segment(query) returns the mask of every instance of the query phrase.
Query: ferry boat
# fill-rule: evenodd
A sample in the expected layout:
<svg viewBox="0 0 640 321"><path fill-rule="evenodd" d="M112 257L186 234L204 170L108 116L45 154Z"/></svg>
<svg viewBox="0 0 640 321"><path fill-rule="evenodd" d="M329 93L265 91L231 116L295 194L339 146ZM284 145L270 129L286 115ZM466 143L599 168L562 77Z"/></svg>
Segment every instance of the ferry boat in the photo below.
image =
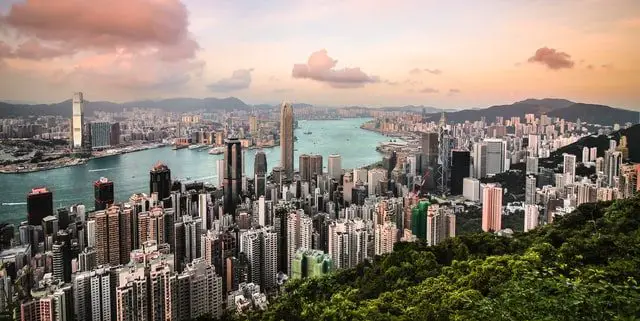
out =
<svg viewBox="0 0 640 321"><path fill-rule="evenodd" d="M189 144L188 149L193 150L201 148L201 145L195 144L194 145L190 145Z"/></svg>
<svg viewBox="0 0 640 321"><path fill-rule="evenodd" d="M311 131L307 131L302 134L309 135L313 133Z"/></svg>
<svg viewBox="0 0 640 321"><path fill-rule="evenodd" d="M215 147L211 149L210 149L208 153L212 155L216 155L223 154L225 148L223 147Z"/></svg>

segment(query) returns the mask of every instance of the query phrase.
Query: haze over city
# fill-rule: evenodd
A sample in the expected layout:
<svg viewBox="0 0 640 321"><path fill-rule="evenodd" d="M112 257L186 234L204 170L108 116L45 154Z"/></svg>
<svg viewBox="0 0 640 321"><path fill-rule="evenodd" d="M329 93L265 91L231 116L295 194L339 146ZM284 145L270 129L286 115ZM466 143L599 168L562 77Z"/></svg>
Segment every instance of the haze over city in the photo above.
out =
<svg viewBox="0 0 640 321"><path fill-rule="evenodd" d="M5 0L0 3L0 95L4 100L39 103L60 102L76 91L88 92L88 100L120 101L176 97L237 97L249 103L274 103L285 99L319 105L397 106L411 104L450 108L470 108L509 103L531 97L556 97L629 109L640 109L640 43L636 40L640 29L640 2L631 0L603 1L484 1L482 5L471 5L471 1L283 1L99 0L93 1L71 0Z"/></svg>

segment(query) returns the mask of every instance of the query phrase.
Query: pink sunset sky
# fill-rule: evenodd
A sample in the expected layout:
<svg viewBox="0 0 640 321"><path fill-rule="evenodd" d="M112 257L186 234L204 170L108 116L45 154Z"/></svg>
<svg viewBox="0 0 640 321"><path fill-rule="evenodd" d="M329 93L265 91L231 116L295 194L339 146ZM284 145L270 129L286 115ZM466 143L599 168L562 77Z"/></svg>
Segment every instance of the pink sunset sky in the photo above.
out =
<svg viewBox="0 0 640 321"><path fill-rule="evenodd" d="M178 97L237 97L248 103L275 103L282 100L334 106L350 105L393 106L411 104L450 108L484 107L530 98L554 97L640 110L640 0L454 0L448 1L414 0L268 0L0 0L0 100L50 103L69 99L72 92L83 91L89 100L121 101Z"/></svg>

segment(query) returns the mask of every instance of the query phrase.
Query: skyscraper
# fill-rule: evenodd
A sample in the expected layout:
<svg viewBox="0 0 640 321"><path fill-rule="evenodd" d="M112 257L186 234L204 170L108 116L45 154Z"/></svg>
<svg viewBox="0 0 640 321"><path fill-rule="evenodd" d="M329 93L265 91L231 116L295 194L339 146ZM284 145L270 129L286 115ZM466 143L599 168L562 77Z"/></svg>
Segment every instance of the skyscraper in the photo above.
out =
<svg viewBox="0 0 640 321"><path fill-rule="evenodd" d="M493 232L501 230L502 202L502 188L495 184L487 184L482 192L483 201L482 206L482 229L486 232Z"/></svg>
<svg viewBox="0 0 640 321"><path fill-rule="evenodd" d="M330 178L333 178L339 181L342 173L341 156L337 154L331 154L333 155L329 155L328 162L328 173Z"/></svg>
<svg viewBox="0 0 640 321"><path fill-rule="evenodd" d="M241 235L240 249L247 257L250 263L250 271L249 280L254 283L260 284L260 287L264 289L272 289L276 286L277 268L277 233L273 232L273 228L262 228L258 229L251 229Z"/></svg>
<svg viewBox="0 0 640 321"><path fill-rule="evenodd" d="M94 183L94 189L95 209L96 211L100 210L104 210L110 206L114 203L114 186L113 182L104 177L102 177Z"/></svg>
<svg viewBox="0 0 640 321"><path fill-rule="evenodd" d="M455 237L455 216L452 209L447 207L442 207L436 204L429 206L426 221L426 243L432 246L441 242L448 237Z"/></svg>
<svg viewBox="0 0 640 321"><path fill-rule="evenodd" d="M524 231L525 232L526 232L533 229L538 226L539 216L539 210L537 206L537 205L530 204L526 204L525 207Z"/></svg>
<svg viewBox="0 0 640 321"><path fill-rule="evenodd" d="M43 219L47 216L53 215L53 198L52 193L45 187L38 188L33 188L27 197L27 203L28 225L41 225Z"/></svg>
<svg viewBox="0 0 640 321"><path fill-rule="evenodd" d="M315 154L310 156L310 172L311 179L316 180L317 180L317 175L322 175L323 173L323 159L322 155Z"/></svg>
<svg viewBox="0 0 640 321"><path fill-rule="evenodd" d="M225 165L224 180L223 184L224 188L224 212L227 214L235 214L236 205L240 202L240 195L242 187L242 149L240 141L236 138L230 138L224 141L226 145L224 157Z"/></svg>
<svg viewBox="0 0 640 321"><path fill-rule="evenodd" d="M307 250L311 248L311 241L313 230L311 218L306 215L302 209L288 214L287 220L287 246L288 250L287 257L287 270L290 274L292 270L292 262L298 249L303 249Z"/></svg>
<svg viewBox="0 0 640 321"><path fill-rule="evenodd" d="M72 105L72 146L75 150L83 147L83 137L84 139L83 131L85 127L84 124L84 109L85 103L83 99L83 92L78 92L73 94Z"/></svg>
<svg viewBox="0 0 640 321"><path fill-rule="evenodd" d="M107 209L96 212L94 217L95 225L95 235L96 257L97 264L100 265L108 264L112 266L116 266L120 264L120 209L116 206L112 206Z"/></svg>
<svg viewBox="0 0 640 321"><path fill-rule="evenodd" d="M481 142L473 144L473 158L474 178L480 179L487 175L487 165L486 161L487 149L485 144Z"/></svg>
<svg viewBox="0 0 640 321"><path fill-rule="evenodd" d="M538 174L538 158L534 156L528 156L526 160L526 173L529 174Z"/></svg>
<svg viewBox="0 0 640 321"><path fill-rule="evenodd" d="M329 255L319 250L301 249L296 252L292 262L292 267L291 278L293 279L317 277L324 275L330 272L333 266L332 261Z"/></svg>
<svg viewBox="0 0 640 321"><path fill-rule="evenodd" d="M311 177L310 158L310 156L306 154L303 154L299 156L299 166L300 178L303 182L307 182L310 181Z"/></svg>
<svg viewBox="0 0 640 321"><path fill-rule="evenodd" d="M425 200L421 200L418 204L413 207L411 217L411 230L413 235L420 239L426 239L427 230L427 218L428 210L430 203Z"/></svg>
<svg viewBox="0 0 640 321"><path fill-rule="evenodd" d="M574 184L575 180L576 159L575 155L565 153L564 155L563 153L563 176L565 180L565 186L566 186Z"/></svg>
<svg viewBox="0 0 640 321"><path fill-rule="evenodd" d="M224 183L225 173L225 160L223 159L218 159L217 161L216 159L217 179L217 187L223 187Z"/></svg>
<svg viewBox="0 0 640 321"><path fill-rule="evenodd" d="M261 150L260 150L256 152L254 159L254 174L266 174L267 172L267 161L266 154Z"/></svg>
<svg viewBox="0 0 640 321"><path fill-rule="evenodd" d="M286 102L281 105L280 116L280 136L281 158L281 165L284 170L284 173L289 180L293 179L294 165L294 147L293 108L292 104Z"/></svg>
<svg viewBox="0 0 640 321"><path fill-rule="evenodd" d="M494 175L505 171L505 162L506 142L501 139L485 139L484 143L486 146L486 175Z"/></svg>
<svg viewBox="0 0 640 321"><path fill-rule="evenodd" d="M525 204L536 204L537 186L536 181L536 177L532 175L530 175L526 177L525 188Z"/></svg>
<svg viewBox="0 0 640 321"><path fill-rule="evenodd" d="M171 181L171 172L167 165L157 162L150 171L150 194L158 193L158 200L162 200L169 196L170 194L172 182Z"/></svg>
<svg viewBox="0 0 640 321"><path fill-rule="evenodd" d="M451 178L451 191L450 189L452 195L461 195L463 192L463 178L469 177L470 169L470 155L469 151L456 150L452 151Z"/></svg>

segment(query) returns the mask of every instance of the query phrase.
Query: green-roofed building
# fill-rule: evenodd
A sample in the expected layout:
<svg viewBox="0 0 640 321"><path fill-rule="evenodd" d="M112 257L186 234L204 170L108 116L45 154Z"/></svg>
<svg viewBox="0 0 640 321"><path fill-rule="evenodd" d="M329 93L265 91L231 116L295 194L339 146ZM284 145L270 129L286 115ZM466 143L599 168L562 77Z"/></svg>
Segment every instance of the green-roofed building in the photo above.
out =
<svg viewBox="0 0 640 321"><path fill-rule="evenodd" d="M299 249L296 253L292 261L292 265L291 278L295 279L302 278L308 278L325 275L333 270L333 264L329 255L319 250L309 250Z"/></svg>
<svg viewBox="0 0 640 321"><path fill-rule="evenodd" d="M420 239L426 239L427 229L427 218L428 208L430 204L427 200L421 200L418 204L414 206L412 210L411 221L411 230L413 235Z"/></svg>

